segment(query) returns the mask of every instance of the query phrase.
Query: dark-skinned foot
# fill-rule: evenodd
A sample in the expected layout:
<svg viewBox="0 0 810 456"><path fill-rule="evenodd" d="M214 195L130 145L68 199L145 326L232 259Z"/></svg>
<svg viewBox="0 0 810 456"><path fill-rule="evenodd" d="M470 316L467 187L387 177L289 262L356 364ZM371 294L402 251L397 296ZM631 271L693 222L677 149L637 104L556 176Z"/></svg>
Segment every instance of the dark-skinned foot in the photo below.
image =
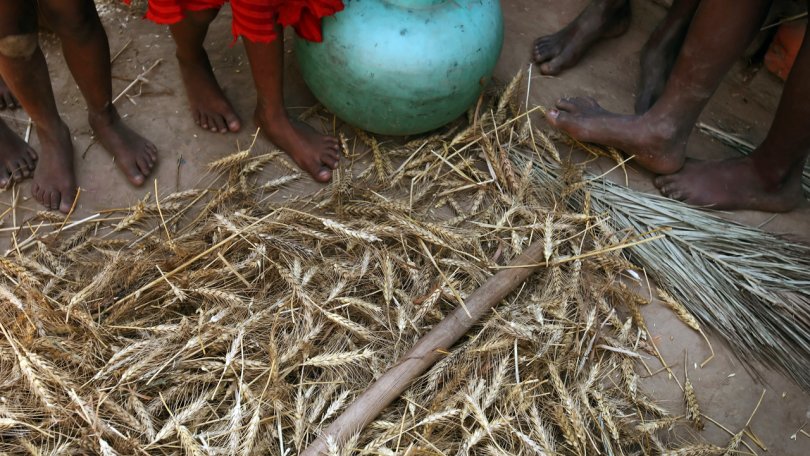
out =
<svg viewBox="0 0 810 456"><path fill-rule="evenodd" d="M556 109L549 110L546 117L551 125L564 131L577 140L614 147L634 157L635 162L644 168L657 174L670 174L677 171L682 167L685 157L685 148L690 130L658 120L654 121L645 116L623 115L613 113L603 109L593 98L563 98L557 102Z"/></svg>
<svg viewBox="0 0 810 456"><path fill-rule="evenodd" d="M18 182L32 175L36 166L37 156L36 152L21 138L7 126L4 122L0 121L0 188L6 188L14 182Z"/></svg>
<svg viewBox="0 0 810 456"><path fill-rule="evenodd" d="M39 158L31 189L35 199L50 210L58 210L64 213L69 212L77 193L77 189L73 165L73 149L70 132L66 125L60 121L50 129L37 125L37 133L40 143L40 151Z"/></svg>
<svg viewBox="0 0 810 456"><path fill-rule="evenodd" d="M291 121L284 112L276 113L257 108L253 118L271 142L289 155L300 168L308 173L318 182L325 183L331 180L333 170L337 169L339 158L339 143L336 137L320 134L307 124Z"/></svg>
<svg viewBox="0 0 810 456"><path fill-rule="evenodd" d="M90 113L89 122L96 137L102 145L114 158L116 163L134 186L141 186L158 161L157 149L153 144L131 129L123 122L114 107L110 107L101 113Z"/></svg>
<svg viewBox="0 0 810 456"><path fill-rule="evenodd" d="M534 62L540 65L540 72L545 75L557 75L563 70L574 66L587 51L597 40L621 35L628 29L630 21L630 4L628 0L593 0L580 14L577 18L561 30L553 34L541 37L534 41L532 52L532 57Z"/></svg>
<svg viewBox="0 0 810 456"><path fill-rule="evenodd" d="M197 125L204 129L222 133L239 131L241 127L241 122L230 103L225 96L214 75L213 70L207 55L203 49L200 54L192 57L177 56L178 61L190 106L193 119Z"/></svg>
<svg viewBox="0 0 810 456"><path fill-rule="evenodd" d="M752 158L745 157L718 161L708 161L688 160L681 171L670 175L657 177L654 182L663 195L696 206L707 207L719 210L739 210L744 209L771 212L787 212L797 207L803 200L803 193L801 185L801 173L803 166L795 166L785 178L773 183L764 178Z"/></svg>
<svg viewBox="0 0 810 456"><path fill-rule="evenodd" d="M7 86L2 78L0 78L0 110L7 109L16 109L20 107L19 103L13 95L10 90Z"/></svg>

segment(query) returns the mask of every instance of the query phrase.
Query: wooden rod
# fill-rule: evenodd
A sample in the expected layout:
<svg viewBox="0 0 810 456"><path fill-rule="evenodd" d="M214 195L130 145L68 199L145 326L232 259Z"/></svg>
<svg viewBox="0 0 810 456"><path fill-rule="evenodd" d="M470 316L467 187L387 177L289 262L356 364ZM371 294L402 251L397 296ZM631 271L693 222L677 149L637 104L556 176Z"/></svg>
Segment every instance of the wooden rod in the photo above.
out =
<svg viewBox="0 0 810 456"><path fill-rule="evenodd" d="M340 446L371 422L393 401L397 398L411 385L412 381L422 374L443 357L447 350L459 340L472 326L538 269L546 265L539 263L543 257L543 242L535 242L525 252L510 263L510 268L501 270L472 293L465 302L465 306L460 305L425 335L395 364L355 400L326 430L323 434L301 453L301 456L318 456L327 454L329 440Z"/></svg>

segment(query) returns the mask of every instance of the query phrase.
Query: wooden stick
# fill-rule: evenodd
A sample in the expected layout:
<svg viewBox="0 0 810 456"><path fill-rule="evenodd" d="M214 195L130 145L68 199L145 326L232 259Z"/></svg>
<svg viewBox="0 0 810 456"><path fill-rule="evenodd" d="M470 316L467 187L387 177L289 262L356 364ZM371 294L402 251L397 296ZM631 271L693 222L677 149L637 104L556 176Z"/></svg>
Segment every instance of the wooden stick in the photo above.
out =
<svg viewBox="0 0 810 456"><path fill-rule="evenodd" d="M112 104L114 104L127 93L137 84L140 82L148 82L144 77L163 61L161 59L157 59L151 66L145 70L139 75L123 90L113 99Z"/></svg>
<svg viewBox="0 0 810 456"><path fill-rule="evenodd" d="M328 427L326 431L303 452L300 456L318 456L327 454L328 441L342 444L372 421L394 400L409 387L414 379L423 373L444 356L447 350L464 335L467 331L508 294L527 279L536 270L544 266L540 261L543 257L543 242L536 242L510 264L511 268L501 270L470 295L466 302L466 307L459 306L424 336L394 365L364 392Z"/></svg>

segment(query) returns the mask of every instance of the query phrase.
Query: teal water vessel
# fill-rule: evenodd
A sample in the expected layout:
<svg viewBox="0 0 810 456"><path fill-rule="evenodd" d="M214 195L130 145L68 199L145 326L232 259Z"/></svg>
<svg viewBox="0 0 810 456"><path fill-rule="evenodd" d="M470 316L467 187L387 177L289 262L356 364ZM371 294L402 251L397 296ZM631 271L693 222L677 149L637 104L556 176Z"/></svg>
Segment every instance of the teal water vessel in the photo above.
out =
<svg viewBox="0 0 810 456"><path fill-rule="evenodd" d="M305 81L317 99L328 109L348 123L371 132L388 135L406 135L422 133L435 129L457 118L473 105L491 77L503 44L503 20L499 0L344 0L345 10L323 21L324 40L320 44L297 39L295 51Z"/></svg>

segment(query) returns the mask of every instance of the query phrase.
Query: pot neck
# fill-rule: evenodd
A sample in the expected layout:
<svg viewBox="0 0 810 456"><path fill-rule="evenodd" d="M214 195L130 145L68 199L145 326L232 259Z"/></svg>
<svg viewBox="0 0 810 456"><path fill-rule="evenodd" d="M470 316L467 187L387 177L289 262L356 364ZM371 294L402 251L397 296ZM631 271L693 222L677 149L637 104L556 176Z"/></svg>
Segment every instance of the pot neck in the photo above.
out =
<svg viewBox="0 0 810 456"><path fill-rule="evenodd" d="M443 3L447 2L449 0L382 0L386 3L388 3L405 8L417 9L426 8Z"/></svg>

